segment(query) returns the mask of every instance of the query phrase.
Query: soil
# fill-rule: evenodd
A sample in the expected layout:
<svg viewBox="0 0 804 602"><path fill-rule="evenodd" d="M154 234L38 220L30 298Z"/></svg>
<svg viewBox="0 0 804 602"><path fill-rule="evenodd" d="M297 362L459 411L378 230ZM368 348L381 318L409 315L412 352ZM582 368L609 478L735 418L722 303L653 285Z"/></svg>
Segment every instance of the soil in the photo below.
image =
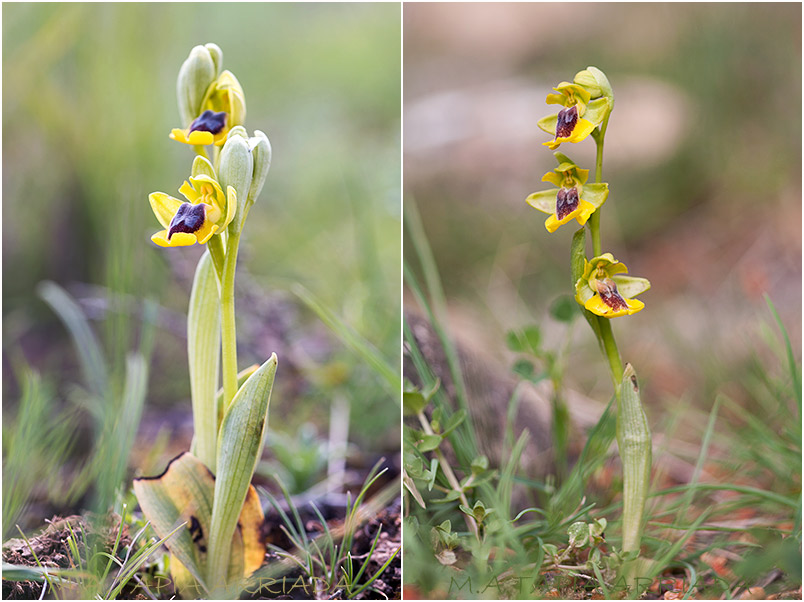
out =
<svg viewBox="0 0 804 602"><path fill-rule="evenodd" d="M48 525L40 534L28 538L29 546L23 538L11 539L3 544L2 553L3 562L13 565L35 567L38 563L45 567L58 568L70 568L77 565L86 567L88 560L88 551L87 542L97 541L100 549L107 553L112 552L120 527L120 516L111 513L105 521L99 521L97 516L87 517L75 515L63 518L55 516L45 521ZM33 581L10 581L3 578L2 585L2 599L39 599L44 585ZM128 525L124 525L117 551L125 549L131 542ZM67 540L74 534L77 541L76 546L81 559L74 559Z"/></svg>
<svg viewBox="0 0 804 602"><path fill-rule="evenodd" d="M54 516L40 534L28 538L30 546L22 539L11 539L3 545L3 563L25 566L37 566L37 559L44 567L67 568L75 566L68 543L71 532L76 534L82 566L87 566L87 547L83 539L84 532L89 540L98 535L104 552L112 552L119 527L119 516L113 514L97 528L97 517L71 516L64 518ZM394 560L370 586L352 599L401 599L401 555L397 551L401 545L401 526L400 499L396 498L371 519L357 529L352 546L352 558L358 567L366 561L379 528L381 532L361 582L373 576L392 555ZM324 593L311 591L310 578L298 568L292 568L271 583L284 583L284 593L274 585L250 593L244 599L311 599L315 597L338 600L347 598L344 588L338 587ZM273 510L267 514L264 522L263 533L266 545L266 565L283 561L273 546L292 552L294 546L280 526L283 519ZM39 599L42 593L43 584L32 581L2 581L2 599L21 600ZM322 500L315 502L331 531L336 532L343 524L344 506ZM309 538L314 539L325 531L309 504L297 509ZM117 550L123 550L132 542L126 524ZM140 572L145 574L150 568L146 562ZM70 599L69 592L61 591L61 597ZM52 598L51 593L46 591L46 598Z"/></svg>

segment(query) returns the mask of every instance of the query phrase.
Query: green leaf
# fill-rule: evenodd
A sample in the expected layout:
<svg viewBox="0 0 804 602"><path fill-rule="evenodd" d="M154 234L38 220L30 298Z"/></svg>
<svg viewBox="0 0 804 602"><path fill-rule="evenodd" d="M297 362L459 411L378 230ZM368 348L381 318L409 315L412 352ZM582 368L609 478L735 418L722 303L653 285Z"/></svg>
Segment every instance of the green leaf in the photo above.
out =
<svg viewBox="0 0 804 602"><path fill-rule="evenodd" d="M621 386L616 432L619 451L623 469L623 481L622 548L624 552L638 551L640 546L643 518L650 482L652 455L651 435L647 420L642 406L636 374L631 365L626 363Z"/></svg>
<svg viewBox="0 0 804 602"><path fill-rule="evenodd" d="M488 459L484 454L475 458L471 463L471 468L472 474L477 475L488 469L489 464Z"/></svg>
<svg viewBox="0 0 804 602"><path fill-rule="evenodd" d="M422 452L426 452L431 451L439 447L442 440L442 436L434 434L430 435L425 433L421 438L420 442L417 445L417 449Z"/></svg>
<svg viewBox="0 0 804 602"><path fill-rule="evenodd" d="M465 410L461 409L451 415L446 424L443 431L442 436L446 436L450 433L461 424L463 423L466 418L467 414Z"/></svg>
<svg viewBox="0 0 804 602"><path fill-rule="evenodd" d="M540 329L536 325L532 325L520 330L515 330L509 331L506 335L506 344L511 351L523 353L529 353L535 355L539 355L541 340L542 339Z"/></svg>
<svg viewBox="0 0 804 602"><path fill-rule="evenodd" d="M193 412L194 434L191 451L212 470L216 467L217 435L219 426L216 399L220 367L221 333L221 321L217 279L210 254L206 251L199 261L195 273L188 311L187 342L191 393Z"/></svg>
<svg viewBox="0 0 804 602"><path fill-rule="evenodd" d="M585 233L585 228L582 227L574 233L571 244L571 270L572 286L574 291L576 282L583 276L584 266L584 262L586 258L585 246L586 242Z"/></svg>
<svg viewBox="0 0 804 602"><path fill-rule="evenodd" d="M428 402L427 398L419 391L403 392L403 411L405 415L416 415L425 409Z"/></svg>
<svg viewBox="0 0 804 602"><path fill-rule="evenodd" d="M512 372L519 376L519 377L532 383L536 384L543 380L547 377L547 374L543 372L537 372L535 365L530 361L525 359L521 359L516 361L512 367Z"/></svg>
<svg viewBox="0 0 804 602"><path fill-rule="evenodd" d="M584 547L588 543L589 537L589 526L583 521L573 522L568 529L569 545L578 548Z"/></svg>
<svg viewBox="0 0 804 602"><path fill-rule="evenodd" d="M217 454L216 484L209 540L209 557L216 559L208 566L208 582L212 588L223 587L225 583L228 550L237 527L239 514L248 493L253 474L263 449L270 397L277 366L277 359L274 353L240 388L226 411L220 429Z"/></svg>
<svg viewBox="0 0 804 602"><path fill-rule="evenodd" d="M550 305L550 315L556 320L560 322L569 323L578 315L579 305L572 296L566 295L561 295Z"/></svg>
<svg viewBox="0 0 804 602"><path fill-rule="evenodd" d="M107 368L103 355L100 344L92 331L84 314L73 298L61 286L49 281L38 284L37 291L42 299L47 302L68 329L75 345L86 384L90 391L102 400L107 393L109 377Z"/></svg>
<svg viewBox="0 0 804 602"><path fill-rule="evenodd" d="M188 451L172 460L162 475L135 479L133 485L135 494L144 514L159 537L164 538L181 525L187 525L166 542L167 548L181 565L179 572L183 569L189 572L203 591L207 591L205 570L208 560L208 551L213 499L216 485L214 476L204 464ZM247 493L247 502L238 507L238 517L241 527L230 537L226 562L230 578L241 578L261 565L265 553L260 541L260 527L263 519L261 507L255 490L251 487Z"/></svg>

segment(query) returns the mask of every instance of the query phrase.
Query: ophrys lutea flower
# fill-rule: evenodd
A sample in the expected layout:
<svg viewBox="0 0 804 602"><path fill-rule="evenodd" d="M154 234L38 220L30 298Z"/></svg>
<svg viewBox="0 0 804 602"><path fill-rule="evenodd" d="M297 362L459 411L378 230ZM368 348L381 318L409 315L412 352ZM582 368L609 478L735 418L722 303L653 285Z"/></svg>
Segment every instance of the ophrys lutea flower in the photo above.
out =
<svg viewBox="0 0 804 602"><path fill-rule="evenodd" d="M171 139L187 144L204 146L212 144L219 146L224 144L229 131L244 122L246 111L245 97L241 86L237 79L229 70L223 72L209 86L200 105L199 114L185 130L174 128L169 135Z"/></svg>
<svg viewBox="0 0 804 602"><path fill-rule="evenodd" d="M576 301L589 311L603 317L610 318L637 313L644 308L644 302L632 298L650 289L650 283L647 279L627 276L627 267L622 263L616 260L611 253L605 253L588 261L584 260L584 270L583 274L576 284Z"/></svg>
<svg viewBox="0 0 804 602"><path fill-rule="evenodd" d="M586 183L589 176L589 170L580 168L562 153L554 153L559 163L558 167L543 176L542 181L549 182L558 188L533 193L525 199L530 205L542 212L550 215L545 222L546 229L552 233L562 225L576 218L580 225L584 225L589 218L606 200L609 192L607 183Z"/></svg>
<svg viewBox="0 0 804 602"><path fill-rule="evenodd" d="M602 97L592 100L592 95L586 88L576 83L562 82L553 89L558 93L547 94L546 104L557 104L565 107L557 113L541 119L537 124L544 131L554 135L554 140L542 144L554 151L562 142L580 142L589 136L597 126L601 124L611 109L611 104L608 97Z"/></svg>
<svg viewBox="0 0 804 602"><path fill-rule="evenodd" d="M233 187L229 186L225 196L220 185L212 176L205 174L199 174L184 182L178 191L189 200L185 202L161 192L150 193L149 200L153 211L164 229L154 234L150 239L158 245L164 247L186 246L198 243L203 245L216 233L223 230L233 219L237 205L236 193Z"/></svg>

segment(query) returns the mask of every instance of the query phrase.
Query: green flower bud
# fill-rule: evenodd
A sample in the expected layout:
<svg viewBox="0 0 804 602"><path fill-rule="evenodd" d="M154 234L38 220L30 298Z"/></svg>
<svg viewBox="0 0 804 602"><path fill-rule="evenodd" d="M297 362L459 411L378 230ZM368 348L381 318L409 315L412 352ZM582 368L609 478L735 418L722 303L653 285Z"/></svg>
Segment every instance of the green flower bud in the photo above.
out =
<svg viewBox="0 0 804 602"><path fill-rule="evenodd" d="M209 51L209 52L215 66L215 75L217 76L220 72L222 67L223 59L223 54L221 48L217 45L213 43L208 43L203 46Z"/></svg>
<svg viewBox="0 0 804 602"><path fill-rule="evenodd" d="M252 181L247 200L249 208L254 203L263 188L264 182L271 164L272 151L269 139L262 131L256 130L251 138L249 138L249 144L252 154L254 167Z"/></svg>
<svg viewBox="0 0 804 602"><path fill-rule="evenodd" d="M177 80L177 97L180 116L183 126L188 127L193 120L201 113L200 108L210 86L217 78L222 54L219 48L213 44L207 44L213 49L203 46L195 46L191 51L188 57L181 66Z"/></svg>
<svg viewBox="0 0 804 602"><path fill-rule="evenodd" d="M611 99L613 105L613 91L609 82L604 73L595 67L590 66L575 75L574 83L583 87L591 94L591 98L598 98L602 96Z"/></svg>
<svg viewBox="0 0 804 602"><path fill-rule="evenodd" d="M237 210L235 218L231 225L237 232L241 229L245 214L247 197L252 183L253 165L253 160L245 130L240 126L230 131L226 141L221 151L218 170L219 181L223 189L234 188L237 200Z"/></svg>

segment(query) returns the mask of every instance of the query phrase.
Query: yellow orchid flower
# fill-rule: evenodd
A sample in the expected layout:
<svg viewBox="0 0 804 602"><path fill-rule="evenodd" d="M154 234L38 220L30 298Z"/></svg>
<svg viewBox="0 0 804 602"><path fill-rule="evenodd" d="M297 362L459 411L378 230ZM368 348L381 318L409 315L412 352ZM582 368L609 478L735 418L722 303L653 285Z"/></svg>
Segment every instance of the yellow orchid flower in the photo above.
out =
<svg viewBox="0 0 804 602"><path fill-rule="evenodd" d="M586 183L589 175L589 170L580 168L566 156L560 153L554 153L560 165L543 176L542 181L549 182L558 187L558 191L550 189L533 193L525 199L532 207L549 215L545 223L546 229L552 233L562 225L574 219L583 226L589 218L606 200L609 192L607 183Z"/></svg>
<svg viewBox="0 0 804 602"><path fill-rule="evenodd" d="M627 276L627 267L622 263L616 260L611 253L605 253L588 261L584 260L584 270L583 274L576 284L576 301L586 309L594 314L607 318L612 318L636 313L644 309L644 303L634 297L650 289L650 283L647 279Z"/></svg>
<svg viewBox="0 0 804 602"><path fill-rule="evenodd" d="M164 247L189 246L197 243L204 244L216 233L225 229L234 217L237 206L236 191L229 185L225 201L219 183L209 176L204 174L190 177L179 190L190 202L185 202L161 192L150 193L149 198L152 209L158 220L164 229L154 234L150 239L158 245Z"/></svg>
<svg viewBox="0 0 804 602"><path fill-rule="evenodd" d="M177 128L172 129L169 138L187 144L204 146L212 144L219 146L224 145L228 132L233 128L244 123L246 111L245 97L242 87L234 75L228 70L223 72L209 86L201 103L199 116L184 130Z"/></svg>
<svg viewBox="0 0 804 602"><path fill-rule="evenodd" d="M602 122L611 109L611 103L609 97L602 97L591 100L591 94L582 86L576 83L562 82L553 89L559 94L548 94L546 104L557 104L565 106L558 113L541 119L537 124L541 129L555 136L553 140L542 144L554 151L562 142L580 142L590 135Z"/></svg>

